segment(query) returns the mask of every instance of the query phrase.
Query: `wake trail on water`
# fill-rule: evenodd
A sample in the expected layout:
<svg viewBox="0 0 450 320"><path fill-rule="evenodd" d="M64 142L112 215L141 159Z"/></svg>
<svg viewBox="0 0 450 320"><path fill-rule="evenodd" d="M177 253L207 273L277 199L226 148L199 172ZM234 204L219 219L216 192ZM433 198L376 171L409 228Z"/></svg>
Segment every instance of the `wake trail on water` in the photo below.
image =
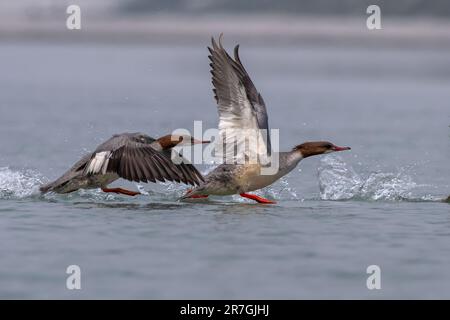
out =
<svg viewBox="0 0 450 320"><path fill-rule="evenodd" d="M374 172L364 175L358 173L339 156L334 155L322 158L318 170L318 177L321 200L349 200L372 201L444 201L442 196L417 194L418 189L429 186L417 184L410 175L401 170L397 173L385 172ZM35 198L51 200L63 199L67 200L84 199L98 201L129 201L133 198L124 197L120 195L105 193L99 189L81 190L70 194L60 195L52 193L42 195L39 190L40 186L48 182L47 178L35 170L30 169L14 170L8 167L0 167L0 200ZM185 185L167 182L162 184L163 190L153 190L141 184L135 184L139 191L145 196L155 199L166 201L175 201L185 193L189 187ZM263 189L252 192L260 196L281 200L300 200L296 190L289 185L288 179L282 178L278 183ZM247 201L236 194L232 201L243 202Z"/></svg>
<svg viewBox="0 0 450 320"><path fill-rule="evenodd" d="M443 201L442 197L431 195L422 195L416 193L421 188L429 186L416 183L411 176L406 173L402 169L397 172L374 172L364 175L358 173L339 156L334 155L322 158L318 170L320 197L323 200L350 200L383 201Z"/></svg>
<svg viewBox="0 0 450 320"><path fill-rule="evenodd" d="M0 167L0 200L40 199L55 200L59 199L66 200L70 200L81 199L97 201L105 201L131 199L115 194L105 193L98 189L91 189L87 190L81 189L75 192L67 194L56 194L52 192L43 195L38 188L50 180L37 171L30 169L14 170L8 167ZM148 192L140 185L136 186L143 195L170 198L170 192L159 193ZM168 186L166 191L175 190L175 188ZM172 198L176 198L172 193Z"/></svg>
<svg viewBox="0 0 450 320"><path fill-rule="evenodd" d="M30 199L53 200L79 200L102 201L130 201L137 198L124 196L111 193L105 193L98 189L81 189L72 193L64 194L57 194L53 192L42 194L39 189L42 185L48 183L49 179L37 171L30 169L23 169L15 170L8 167L0 167L0 200L13 200ZM135 186L143 196L151 197L153 199L172 201L176 200L184 194L189 186L167 182L161 183L163 190L154 190L142 184L136 184Z"/></svg>

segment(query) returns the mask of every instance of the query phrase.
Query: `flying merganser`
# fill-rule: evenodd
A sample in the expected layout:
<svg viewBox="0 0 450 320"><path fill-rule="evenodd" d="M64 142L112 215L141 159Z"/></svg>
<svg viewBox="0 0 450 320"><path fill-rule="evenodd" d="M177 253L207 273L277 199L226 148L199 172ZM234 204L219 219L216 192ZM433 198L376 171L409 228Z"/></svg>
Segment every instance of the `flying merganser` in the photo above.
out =
<svg viewBox="0 0 450 320"><path fill-rule="evenodd" d="M264 101L252 82L239 57L239 44L234 49L234 59L230 57L222 45L221 34L218 44L212 37L212 48L208 47L210 54L213 90L218 107L219 117L219 134L224 145L234 137L239 139L244 129L253 129L259 132L265 132L266 135L261 152L261 144L249 146L249 151L257 155L256 160L263 152L266 156L271 154L271 148L267 113ZM187 192L181 199L192 198L202 198L211 195L226 195L239 194L243 197L255 200L260 203L274 203L276 202L251 194L246 193L268 186L294 169L300 160L311 156L351 149L347 147L339 147L327 141L318 141L316 142L306 142L296 146L290 152L280 152L278 170L273 174L261 174L263 164L258 159L257 163L240 162L221 164L205 177L205 181L199 186Z"/></svg>
<svg viewBox="0 0 450 320"><path fill-rule="evenodd" d="M204 181L203 177L192 164L186 163L185 159L180 157L182 163L176 164L172 161L171 152L176 152L171 149L178 145L206 143L210 141L200 141L188 136L168 135L155 139L141 133L124 133L114 135L108 140L97 147L95 151L82 157L75 165L55 181L41 187L40 192L45 193L51 191L58 193L69 193L81 189L101 188L105 192L111 192L133 196L141 193L120 188L107 188L107 185L120 178L138 182L174 181L192 185L199 185Z"/></svg>

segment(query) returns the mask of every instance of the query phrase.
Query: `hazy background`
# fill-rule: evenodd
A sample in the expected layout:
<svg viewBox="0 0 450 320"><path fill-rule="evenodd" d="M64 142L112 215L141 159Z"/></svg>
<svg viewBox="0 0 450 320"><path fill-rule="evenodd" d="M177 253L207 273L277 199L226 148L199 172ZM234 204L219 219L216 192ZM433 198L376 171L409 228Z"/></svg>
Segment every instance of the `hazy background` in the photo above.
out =
<svg viewBox="0 0 450 320"><path fill-rule="evenodd" d="M206 37L223 32L237 40L247 37L251 42L294 43L321 43L341 45L378 45L382 44L399 45L429 45L448 46L450 42L449 28L450 2L442 0L431 1L419 0L404 0L396 1L344 0L340 1L326 0L281 1L195 0L161 1L127 0L99 0L95 1L83 0L76 1L62 0L20 0L0 2L0 39L19 39L57 41L112 41L148 43L153 42L180 43L190 43L194 40L202 41ZM76 33L65 29L66 9L69 4L78 4L82 11L82 30ZM368 31L365 22L367 17L366 10L371 3L381 6L383 31Z"/></svg>
<svg viewBox="0 0 450 320"><path fill-rule="evenodd" d="M450 15L450 4L444 0L429 1L425 0L399 0L395 1L381 0L342 0L338 1L326 0L285 0L281 1L259 0L249 0L245 1L235 0L174 0L170 1L158 0L99 0L95 1L85 0L72 1L56 0L42 0L38 1L28 0L21 0L17 1L4 1L1 6L2 11L8 14L22 15L39 17L56 15L59 10L70 4L75 4L85 7L99 15L141 14L154 13L177 13L208 14L217 12L234 14L239 13L247 13L254 14L267 13L271 14L278 13L294 15L306 14L323 15L360 15L361 9L373 4L382 6L388 16L398 16L421 17L425 16L436 17L445 17Z"/></svg>

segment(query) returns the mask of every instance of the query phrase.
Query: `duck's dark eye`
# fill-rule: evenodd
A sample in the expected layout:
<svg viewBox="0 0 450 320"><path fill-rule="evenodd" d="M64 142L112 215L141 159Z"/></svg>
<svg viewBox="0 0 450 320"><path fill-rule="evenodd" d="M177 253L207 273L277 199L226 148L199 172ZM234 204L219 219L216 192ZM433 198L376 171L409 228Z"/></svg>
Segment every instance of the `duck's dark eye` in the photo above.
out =
<svg viewBox="0 0 450 320"><path fill-rule="evenodd" d="M332 144L328 143L323 146L327 149L331 149L332 148Z"/></svg>

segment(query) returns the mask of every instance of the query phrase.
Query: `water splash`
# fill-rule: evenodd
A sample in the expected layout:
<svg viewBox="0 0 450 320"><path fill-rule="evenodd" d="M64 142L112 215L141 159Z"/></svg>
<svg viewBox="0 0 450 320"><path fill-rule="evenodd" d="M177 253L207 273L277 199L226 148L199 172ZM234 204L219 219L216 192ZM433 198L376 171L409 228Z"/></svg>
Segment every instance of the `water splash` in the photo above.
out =
<svg viewBox="0 0 450 320"><path fill-rule="evenodd" d="M299 198L295 189L296 188L291 187L286 177L283 177L275 184L267 187L263 189L260 195L263 196L269 196L270 198L282 200L298 200Z"/></svg>
<svg viewBox="0 0 450 320"><path fill-rule="evenodd" d="M396 173L375 172L365 176L357 173L352 167L348 165L338 156L328 156L321 159L318 171L319 178L320 198L324 200L366 200L375 201L379 200L396 201L402 200L413 201L444 201L442 197L431 195L415 195L415 191L424 186L416 183L411 177L403 171ZM26 169L20 170L13 170L8 167L0 167L0 199L22 199L30 197L41 196L38 187L49 180L35 170ZM119 195L104 193L96 189L91 190L80 190L71 194L61 195L51 193L44 195L44 199L57 200L64 200L84 199L96 201L131 201ZM290 186L286 178L282 178L278 183L260 190L252 192L260 196L280 200L299 200L296 189ZM168 183L162 183L163 190L146 190L143 185L137 185L140 192L147 196L163 200L174 201L185 193L188 187L182 184ZM239 202L246 202L238 195L234 195L233 200Z"/></svg>
<svg viewBox="0 0 450 320"><path fill-rule="evenodd" d="M148 191L147 192L142 184L136 184L136 186L139 192L144 195L148 196L150 195Z"/></svg>
<svg viewBox="0 0 450 320"><path fill-rule="evenodd" d="M0 199L20 199L34 195L39 194L39 186L43 184L46 180L39 172L32 170L28 169L15 171L7 167L0 167Z"/></svg>
<svg viewBox="0 0 450 320"><path fill-rule="evenodd" d="M354 198L359 192L360 188L363 183L362 179L352 168L347 166L340 157L336 156L334 157L328 156L322 158L318 169L319 175L320 198L324 200L341 200Z"/></svg>
<svg viewBox="0 0 450 320"><path fill-rule="evenodd" d="M365 177L359 174L350 166L345 163L341 157L337 156L328 156L321 159L320 165L318 170L320 194L321 199L326 200L370 200L374 201L381 200L394 201L398 200L425 201L435 201L441 198L429 195L423 196L415 196L413 191L425 185L420 185L413 181L412 177L401 170L396 173L372 172Z"/></svg>

